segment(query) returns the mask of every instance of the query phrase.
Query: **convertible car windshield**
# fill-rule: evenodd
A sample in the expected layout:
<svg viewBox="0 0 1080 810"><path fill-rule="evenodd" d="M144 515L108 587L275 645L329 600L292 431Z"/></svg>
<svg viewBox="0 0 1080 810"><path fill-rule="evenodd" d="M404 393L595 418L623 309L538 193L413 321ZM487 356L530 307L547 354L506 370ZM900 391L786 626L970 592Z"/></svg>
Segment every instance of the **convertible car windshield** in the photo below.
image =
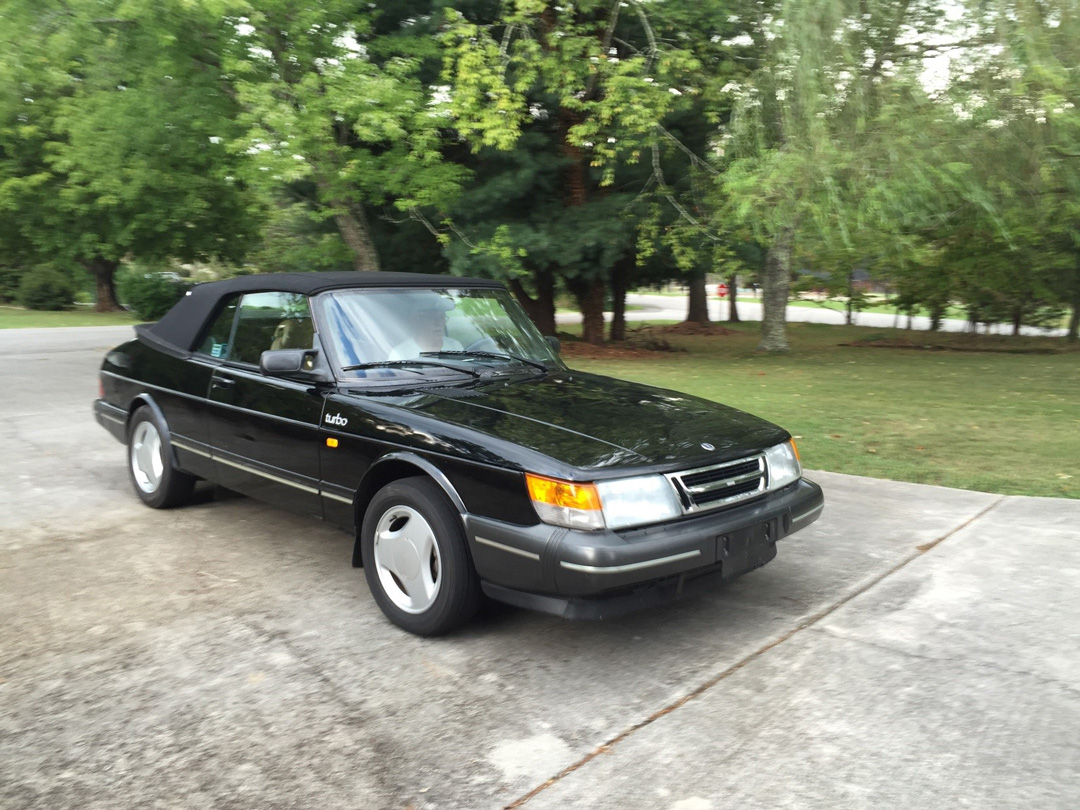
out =
<svg viewBox="0 0 1080 810"><path fill-rule="evenodd" d="M322 303L325 327L324 339L329 341L341 377L415 378L419 374L438 376L473 372L475 367L510 364L527 368L563 367L560 360L507 291L494 289L371 289L367 290L341 290L328 293Z"/></svg>

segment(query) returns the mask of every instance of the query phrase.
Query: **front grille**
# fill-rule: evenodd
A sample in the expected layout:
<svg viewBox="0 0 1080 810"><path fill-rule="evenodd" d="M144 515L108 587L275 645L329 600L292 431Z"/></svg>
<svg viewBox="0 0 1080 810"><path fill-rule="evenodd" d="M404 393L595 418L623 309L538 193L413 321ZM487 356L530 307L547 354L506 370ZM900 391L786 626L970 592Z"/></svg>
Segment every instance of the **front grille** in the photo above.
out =
<svg viewBox="0 0 1080 810"><path fill-rule="evenodd" d="M765 491L767 484L767 476L764 455L759 455L730 462L667 475L680 494L685 512L689 513L706 509L712 509L751 498Z"/></svg>

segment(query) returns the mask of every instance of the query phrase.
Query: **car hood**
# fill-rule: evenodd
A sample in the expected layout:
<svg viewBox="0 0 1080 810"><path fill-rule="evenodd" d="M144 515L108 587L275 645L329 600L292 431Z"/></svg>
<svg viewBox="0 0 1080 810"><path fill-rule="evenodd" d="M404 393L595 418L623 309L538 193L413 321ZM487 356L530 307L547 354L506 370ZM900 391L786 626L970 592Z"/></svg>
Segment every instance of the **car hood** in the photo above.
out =
<svg viewBox="0 0 1080 810"><path fill-rule="evenodd" d="M476 387L446 388L397 399L397 406L521 445L576 468L592 470L633 466L675 469L718 463L750 454L790 438L784 429L744 412L691 395L596 375L577 372L556 372L539 379L481 384Z"/></svg>

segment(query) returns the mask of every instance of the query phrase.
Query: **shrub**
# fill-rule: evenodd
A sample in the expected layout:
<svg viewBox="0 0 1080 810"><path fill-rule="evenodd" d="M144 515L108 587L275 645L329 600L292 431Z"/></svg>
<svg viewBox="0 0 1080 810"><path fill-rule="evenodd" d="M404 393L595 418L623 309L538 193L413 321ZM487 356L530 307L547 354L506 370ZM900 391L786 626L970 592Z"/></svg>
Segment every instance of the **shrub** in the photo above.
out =
<svg viewBox="0 0 1080 810"><path fill-rule="evenodd" d="M17 295L18 302L27 309L38 310L62 310L72 305L74 297L74 287L70 279L60 271L50 268L36 268L27 271L19 284Z"/></svg>
<svg viewBox="0 0 1080 810"><path fill-rule="evenodd" d="M191 285L172 274L153 272L145 272L137 267L127 269L117 276L117 293L122 302L142 320L151 321L158 320L181 298Z"/></svg>
<svg viewBox="0 0 1080 810"><path fill-rule="evenodd" d="M9 303L17 300L18 289L25 272L22 268L0 266L0 303Z"/></svg>

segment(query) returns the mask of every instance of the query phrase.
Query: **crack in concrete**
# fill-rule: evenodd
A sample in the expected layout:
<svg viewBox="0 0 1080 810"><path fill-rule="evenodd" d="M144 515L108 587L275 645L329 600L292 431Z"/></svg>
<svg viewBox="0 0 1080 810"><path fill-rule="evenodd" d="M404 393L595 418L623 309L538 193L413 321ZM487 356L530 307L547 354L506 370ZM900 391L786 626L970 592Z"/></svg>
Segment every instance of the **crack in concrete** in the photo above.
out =
<svg viewBox="0 0 1080 810"><path fill-rule="evenodd" d="M544 791L601 755L610 752L612 748L637 732L699 697L728 677L805 630L811 628L854 599L874 587L938 545L979 520L1004 502L1008 496L1002 496L961 524L934 540L916 547L916 551L834 603L803 620L793 628L709 679L685 695L622 731L532 790L504 806L504 810L516 810Z"/></svg>

